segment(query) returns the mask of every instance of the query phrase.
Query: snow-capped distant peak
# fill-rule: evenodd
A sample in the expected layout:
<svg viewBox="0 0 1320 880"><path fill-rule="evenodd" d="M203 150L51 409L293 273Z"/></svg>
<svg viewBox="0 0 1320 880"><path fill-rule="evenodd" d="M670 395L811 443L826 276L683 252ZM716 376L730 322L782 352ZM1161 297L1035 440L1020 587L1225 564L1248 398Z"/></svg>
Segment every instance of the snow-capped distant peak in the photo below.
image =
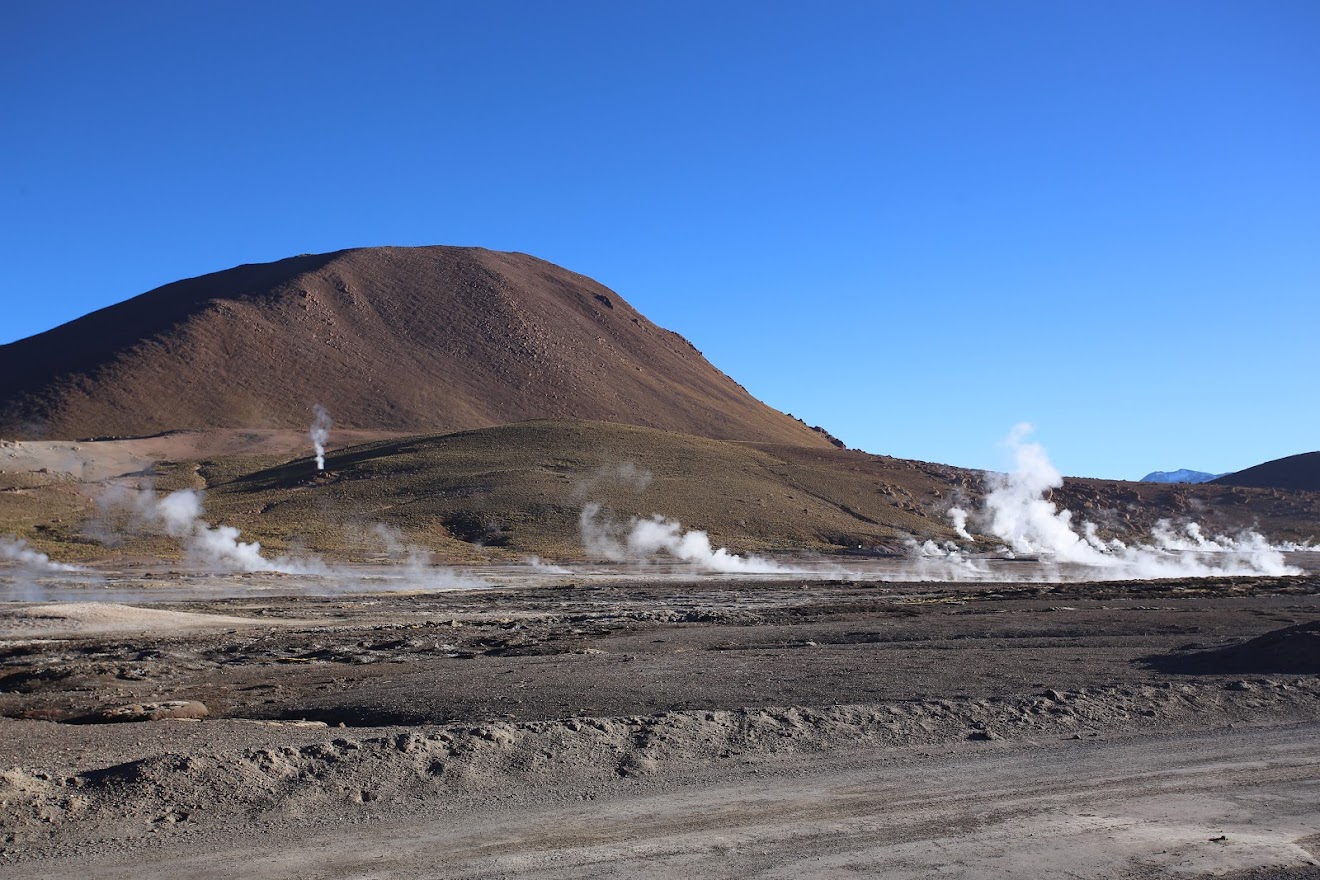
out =
<svg viewBox="0 0 1320 880"><path fill-rule="evenodd" d="M1153 472L1148 474L1139 481L1143 482L1166 483L1204 483L1224 475L1185 469L1180 469L1172 472Z"/></svg>

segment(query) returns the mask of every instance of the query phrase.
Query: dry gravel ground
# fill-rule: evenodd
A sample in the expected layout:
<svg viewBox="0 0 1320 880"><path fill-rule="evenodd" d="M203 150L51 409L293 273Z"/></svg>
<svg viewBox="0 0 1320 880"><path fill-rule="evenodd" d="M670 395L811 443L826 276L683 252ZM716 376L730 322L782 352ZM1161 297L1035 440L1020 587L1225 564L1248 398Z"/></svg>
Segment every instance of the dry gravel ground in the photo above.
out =
<svg viewBox="0 0 1320 880"><path fill-rule="evenodd" d="M876 751L862 756L746 761L719 770L680 768L675 778L620 780L584 791L509 786L481 797L412 799L389 810L357 810L342 804L298 818L149 838L107 851L97 847L7 869L4 876L137 878L142 877L454 878L707 877L1204 877L1305 878L1320 875L1314 855L1320 811L1315 796L1320 758L1314 723L1284 727L1242 728L1085 741L1052 741Z"/></svg>
<svg viewBox="0 0 1320 880"><path fill-rule="evenodd" d="M1 877L853 877L857 876L1320 877L1320 579L1313 577L1052 585L819 583L667 580L421 594L270 596L249 578L233 597L152 603L103 601L99 606L7 605L0 620ZM92 724L133 707L205 704L205 719Z"/></svg>

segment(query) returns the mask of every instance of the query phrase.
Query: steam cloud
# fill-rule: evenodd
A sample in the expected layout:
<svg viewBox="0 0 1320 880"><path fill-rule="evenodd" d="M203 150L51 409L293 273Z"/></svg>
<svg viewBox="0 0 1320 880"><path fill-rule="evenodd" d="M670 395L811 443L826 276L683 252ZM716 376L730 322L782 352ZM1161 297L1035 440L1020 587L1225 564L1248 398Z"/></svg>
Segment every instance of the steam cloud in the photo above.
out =
<svg viewBox="0 0 1320 880"><path fill-rule="evenodd" d="M987 567L964 554L957 544L950 541L942 544L929 540L919 543L913 539L905 541L909 556L916 560L915 574L922 580L937 579L947 579L956 580L979 577L990 573Z"/></svg>
<svg viewBox="0 0 1320 880"><path fill-rule="evenodd" d="M271 571L293 574L324 574L328 569L318 558L296 559L283 555L271 561L262 555L259 542L242 542L240 529L227 525L213 526L203 519L203 501L201 493L191 490L179 490L160 498L150 489L131 492L119 491L109 495L101 501L103 509L128 510L130 527L160 533L182 540L189 561L198 565L230 571L249 572Z"/></svg>
<svg viewBox="0 0 1320 880"><path fill-rule="evenodd" d="M541 574L553 574L560 575L573 573L571 569L544 561L538 555L531 555L524 558L523 563L524 565Z"/></svg>
<svg viewBox="0 0 1320 880"><path fill-rule="evenodd" d="M329 438L329 433L333 423L328 411L325 407L318 403L313 406L314 419L308 436L314 445L317 471L325 471L325 446Z"/></svg>
<svg viewBox="0 0 1320 880"><path fill-rule="evenodd" d="M956 506L950 508L947 513L956 534L966 540L972 540L972 536L966 528L968 517L968 512Z"/></svg>
<svg viewBox="0 0 1320 880"><path fill-rule="evenodd" d="M684 531L680 523L657 514L649 518L632 518L626 527L603 516L599 504L591 501L582 507L579 523L584 549L591 555L615 561L649 562L660 554L718 573L788 573L794 571L765 558L753 555L741 556L722 548L713 549L707 532L699 530Z"/></svg>
<svg viewBox="0 0 1320 880"><path fill-rule="evenodd" d="M180 490L161 497L150 489L129 490L117 487L105 493L98 501L103 520L89 533L106 544L117 542L124 533L144 533L164 535L182 540L188 562L199 567L232 572L274 572L318 577L321 589L370 589L379 578L344 566L329 566L317 556L264 556L259 541L242 541L239 529L225 525L213 526L204 519L203 494L193 490ZM408 588L429 589L481 588L491 586L487 581L432 564L430 551L406 544L399 530L377 523L369 528L369 537L383 547L389 564L385 577L403 579Z"/></svg>
<svg viewBox="0 0 1320 880"><path fill-rule="evenodd" d="M57 573L69 577L68 573L85 571L75 566L54 562L45 554L33 549L23 540L12 535L0 537L0 562L7 564L0 566L0 594L5 600L30 602L45 601L49 591L45 582L47 576Z"/></svg>
<svg viewBox="0 0 1320 880"><path fill-rule="evenodd" d="M77 567L51 561L47 555L32 548L23 540L12 536L0 537L0 559L25 569L47 572L63 572L80 571Z"/></svg>
<svg viewBox="0 0 1320 880"><path fill-rule="evenodd" d="M401 531L381 523L373 525L371 531L383 544L392 567L412 588L447 589L489 587L489 583L481 579L460 574L448 568L433 566L431 552L427 549L405 544Z"/></svg>
<svg viewBox="0 0 1320 880"><path fill-rule="evenodd" d="M990 476L992 491L987 495L982 519L988 532L1003 541L1014 554L1037 555L1044 562L1067 563L1110 570L1115 577L1143 578L1224 575L1300 575L1300 570L1286 564L1282 552L1257 533L1249 531L1235 538L1226 536L1206 537L1196 522L1179 528L1164 519L1152 529L1150 543L1129 545L1117 539L1102 539L1096 525L1085 520L1075 526L1071 510L1061 510L1044 496L1050 490L1063 486L1063 479L1039 444L1027 441L1033 427L1023 424L1015 427L1006 442L1016 458L1016 469L1012 474ZM967 513L954 507L948 512L955 531L966 537Z"/></svg>
<svg viewBox="0 0 1320 880"><path fill-rule="evenodd" d="M647 469L639 466L632 462L624 462L619 464L604 466L581 478L575 486L572 494L573 498L580 500L588 498L602 485L617 486L636 491L645 490L653 479L653 474Z"/></svg>

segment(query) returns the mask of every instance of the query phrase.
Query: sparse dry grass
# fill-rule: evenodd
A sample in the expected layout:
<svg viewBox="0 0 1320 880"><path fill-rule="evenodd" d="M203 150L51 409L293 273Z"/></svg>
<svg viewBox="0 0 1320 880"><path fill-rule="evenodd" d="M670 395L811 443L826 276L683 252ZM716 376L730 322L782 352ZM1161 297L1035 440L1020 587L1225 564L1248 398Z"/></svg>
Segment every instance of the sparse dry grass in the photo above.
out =
<svg viewBox="0 0 1320 880"><path fill-rule="evenodd" d="M376 522L400 530L410 542L440 551L470 554L475 544L492 557L535 553L555 559L581 556L578 521L583 504L595 501L617 519L660 514L709 532L713 541L739 551L797 550L828 551L851 545L898 547L907 533L943 527L895 502L894 488L902 482L934 485L930 476L885 466L872 456L825 450L815 459L798 463L780 449L705 439L636 427L580 422L533 422L490 429L375 443L330 453L327 476L317 477L307 458L245 473L240 462L211 462L203 470L211 487L209 509L277 546L298 533L313 550L351 553L370 550L351 546ZM858 470L839 468L845 460L855 460Z"/></svg>
<svg viewBox="0 0 1320 880"><path fill-rule="evenodd" d="M193 461L157 462L149 479L159 493L184 488L205 489L207 521L239 527L245 540L259 540L270 552L307 551L356 561L380 557L387 548L376 527L387 526L406 545L426 549L448 562L500 561L535 554L551 560L582 558L578 519L584 503L595 502L619 522L659 514L708 532L714 544L738 552L900 550L907 538L952 538L944 513L954 503L975 509L984 488L980 472L843 450L728 442L638 427L595 422L537 421L471 431L383 440L330 451L327 474L317 475L311 457L274 454L212 456ZM1273 535L1305 539L1320 523L1320 495L1220 487L1174 487L1088 480L1071 482L1057 497L1075 511L1143 533L1156 518L1194 514L1214 529L1257 525ZM0 534L13 532L58 559L83 560L112 553L172 558L180 554L177 541L121 529L119 546L109 548L92 537L105 519L93 500L100 486L82 485L59 475L4 474L0 489Z"/></svg>

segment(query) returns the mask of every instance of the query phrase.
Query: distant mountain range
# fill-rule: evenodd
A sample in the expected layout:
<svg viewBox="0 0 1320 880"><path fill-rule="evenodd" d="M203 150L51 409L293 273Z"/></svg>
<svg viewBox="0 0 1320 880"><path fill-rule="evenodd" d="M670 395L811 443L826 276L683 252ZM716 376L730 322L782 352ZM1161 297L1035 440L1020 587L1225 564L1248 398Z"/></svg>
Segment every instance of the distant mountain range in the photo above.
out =
<svg viewBox="0 0 1320 880"><path fill-rule="evenodd" d="M1216 474L1186 469L1181 469L1170 472L1152 472L1143 477L1139 482L1160 483L1205 483L1216 479L1227 474Z"/></svg>

